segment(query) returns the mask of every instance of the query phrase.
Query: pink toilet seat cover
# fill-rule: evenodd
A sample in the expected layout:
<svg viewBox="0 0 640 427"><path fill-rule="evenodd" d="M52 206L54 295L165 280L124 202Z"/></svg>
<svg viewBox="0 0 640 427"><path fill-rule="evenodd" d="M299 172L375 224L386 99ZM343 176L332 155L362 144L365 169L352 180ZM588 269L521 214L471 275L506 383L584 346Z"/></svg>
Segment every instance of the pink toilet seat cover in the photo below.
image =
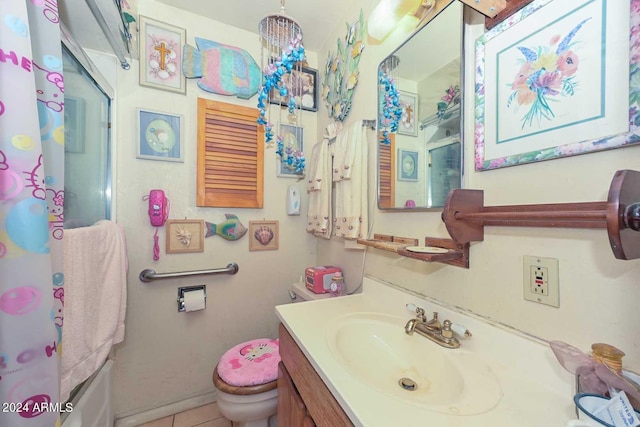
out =
<svg viewBox="0 0 640 427"><path fill-rule="evenodd" d="M277 379L278 371L277 365L281 359L279 352L279 340L263 339L256 339L236 345L225 353L221 358L218 365L218 374L222 380L231 385L238 386L246 386L259 385L267 383Z"/></svg>

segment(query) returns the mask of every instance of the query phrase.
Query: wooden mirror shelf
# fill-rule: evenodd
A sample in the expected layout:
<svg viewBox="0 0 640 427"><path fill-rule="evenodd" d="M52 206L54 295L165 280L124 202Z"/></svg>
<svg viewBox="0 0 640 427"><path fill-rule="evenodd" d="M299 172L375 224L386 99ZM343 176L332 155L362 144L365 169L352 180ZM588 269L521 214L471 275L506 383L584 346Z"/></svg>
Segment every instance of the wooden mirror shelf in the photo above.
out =
<svg viewBox="0 0 640 427"><path fill-rule="evenodd" d="M524 205L484 206L483 190L453 190L449 194L442 214L442 218L453 241L461 244L484 240L484 226L560 227L565 228L606 228L612 250L616 258L626 260L640 258L640 171L620 170L615 173L610 186L607 201L572 203Z"/></svg>
<svg viewBox="0 0 640 427"><path fill-rule="evenodd" d="M379 234L374 234L374 239L358 239L357 242L363 245L395 253L402 256L427 262L439 262L464 268L469 268L469 243L457 243L450 239L425 237L425 246L445 249L448 251L441 253L424 253L407 250L407 247L416 246L420 245L418 239Z"/></svg>
<svg viewBox="0 0 640 427"><path fill-rule="evenodd" d="M505 7L501 10L494 16L490 16L486 14L485 23L485 28L488 30L494 27L514 14L525 6L532 2L534 0L506 0Z"/></svg>
<svg viewBox="0 0 640 427"><path fill-rule="evenodd" d="M508 5L507 0L460 0L461 2L483 14L488 18L493 18L505 9Z"/></svg>

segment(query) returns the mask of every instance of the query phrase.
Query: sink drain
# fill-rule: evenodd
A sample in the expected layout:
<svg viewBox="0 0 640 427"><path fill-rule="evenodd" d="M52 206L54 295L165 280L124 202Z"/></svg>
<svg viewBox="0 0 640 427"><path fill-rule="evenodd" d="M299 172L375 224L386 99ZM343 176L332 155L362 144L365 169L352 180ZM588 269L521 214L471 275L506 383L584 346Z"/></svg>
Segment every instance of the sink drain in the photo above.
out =
<svg viewBox="0 0 640 427"><path fill-rule="evenodd" d="M409 391L413 391L417 389L417 383L410 379L411 378L402 377L398 382L400 386L404 389Z"/></svg>

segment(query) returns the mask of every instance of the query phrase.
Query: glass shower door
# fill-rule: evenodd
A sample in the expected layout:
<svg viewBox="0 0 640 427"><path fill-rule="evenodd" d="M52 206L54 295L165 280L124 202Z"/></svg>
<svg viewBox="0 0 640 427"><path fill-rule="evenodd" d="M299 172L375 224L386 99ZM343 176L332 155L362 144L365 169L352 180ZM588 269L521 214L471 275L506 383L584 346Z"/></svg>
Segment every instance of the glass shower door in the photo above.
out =
<svg viewBox="0 0 640 427"><path fill-rule="evenodd" d="M445 206L446 198L450 190L460 188L461 184L461 177L460 173L461 169L461 151L460 142L455 142L427 150L429 164L428 195L429 206Z"/></svg>
<svg viewBox="0 0 640 427"><path fill-rule="evenodd" d="M63 58L65 93L65 189L64 212L64 228L73 228L92 225L101 219L110 219L111 201L110 122L111 99L101 88L69 50L63 44Z"/></svg>

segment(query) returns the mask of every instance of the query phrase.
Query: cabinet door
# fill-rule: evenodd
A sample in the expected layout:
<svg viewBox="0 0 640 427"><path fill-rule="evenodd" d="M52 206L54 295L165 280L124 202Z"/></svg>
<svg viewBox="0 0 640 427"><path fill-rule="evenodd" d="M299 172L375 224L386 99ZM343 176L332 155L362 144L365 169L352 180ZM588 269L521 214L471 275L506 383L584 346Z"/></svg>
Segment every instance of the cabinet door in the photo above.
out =
<svg viewBox="0 0 640 427"><path fill-rule="evenodd" d="M306 407L283 363L281 361L278 366L278 401L277 414L278 426L285 427L294 427L298 426L311 427L315 426L313 420L308 416Z"/></svg>

